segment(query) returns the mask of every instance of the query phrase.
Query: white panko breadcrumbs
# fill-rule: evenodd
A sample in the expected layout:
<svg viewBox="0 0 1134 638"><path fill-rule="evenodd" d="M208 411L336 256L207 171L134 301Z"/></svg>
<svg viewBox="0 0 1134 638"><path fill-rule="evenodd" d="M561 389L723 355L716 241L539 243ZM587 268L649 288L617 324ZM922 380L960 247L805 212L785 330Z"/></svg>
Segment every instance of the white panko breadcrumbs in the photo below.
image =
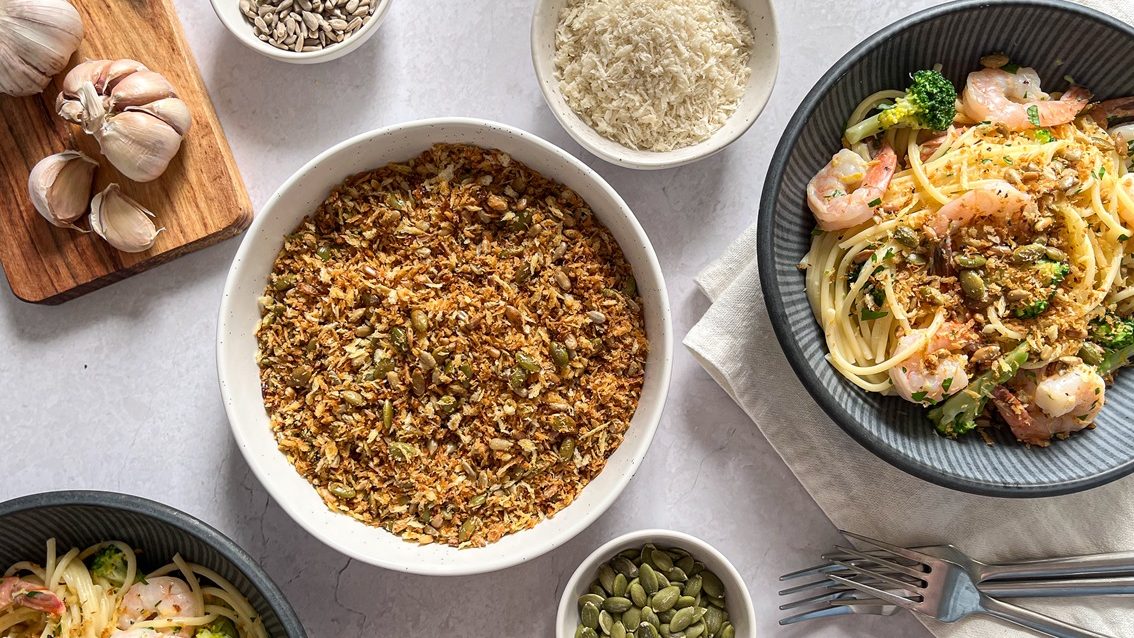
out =
<svg viewBox="0 0 1134 638"><path fill-rule="evenodd" d="M718 130L737 108L750 77L749 59L754 40L745 12L729 0L570 0L561 15L556 32L555 65L561 91L569 107L599 134L634 149L664 152L701 142Z"/></svg>

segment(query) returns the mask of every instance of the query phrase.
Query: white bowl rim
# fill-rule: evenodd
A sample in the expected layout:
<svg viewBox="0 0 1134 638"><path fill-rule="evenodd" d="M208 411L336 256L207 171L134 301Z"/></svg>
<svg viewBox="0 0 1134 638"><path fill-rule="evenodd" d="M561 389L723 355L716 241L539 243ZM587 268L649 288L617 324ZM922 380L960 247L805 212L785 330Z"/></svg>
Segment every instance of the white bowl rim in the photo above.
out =
<svg viewBox="0 0 1134 638"><path fill-rule="evenodd" d="M387 16L392 0L379 0L368 23L364 25L353 35L341 42L317 51L304 52L284 51L258 39L253 34L252 25L247 22L237 9L236 14L239 18L238 22L233 19L230 13L221 7L222 2L236 5L237 0L210 0L215 14L228 31L239 41L247 47L271 59L296 64L312 64L331 61L347 55L363 45L379 27Z"/></svg>
<svg viewBox="0 0 1134 638"><path fill-rule="evenodd" d="M573 155L536 135L506 124L478 118L460 117L441 117L416 120L379 128L353 136L329 148L305 164L287 179L268 200L246 231L228 272L219 309L216 360L223 404L230 428L242 455L259 482L289 517L314 537L333 549L362 562L392 570L423 575L459 576L493 572L539 557L578 535L602 515L622 493L642 462L655 435L668 397L673 357L672 312L662 270L652 244L630 207L605 179ZM234 289L242 267L260 229L272 215L272 210L292 184L302 179L319 164L357 144L409 129L444 127L453 125L489 128L531 144L565 161L604 191L616 204L636 238L645 247L642 265L659 285L660 326L659 348L650 350L650 356L660 356L658 387L661 392L653 416L644 423L647 450L640 455L632 455L626 472L619 475L613 487L572 527L566 528L561 537L545 542L531 551L469 565L417 563L381 559L355 550L350 544L341 543L315 521L310 521L276 484L267 480L267 469L251 450L242 428L235 427L235 408L230 400L226 372L228 357L225 341ZM375 533L390 533L373 526Z"/></svg>
<svg viewBox="0 0 1134 638"><path fill-rule="evenodd" d="M659 170L687 165L712 156L728 147L750 130L769 103L779 75L780 54L778 22L774 1L767 0L768 16L772 37L768 46L775 51L775 63L768 78L768 90L761 98L747 123L730 134L723 134L723 127L709 137L696 144L663 152L647 151L632 149L612 140L606 140L620 150L615 153L593 143L589 136L582 134L580 127L591 128L572 112L568 114L555 107L549 93L557 83L553 75L549 78L539 63L537 39L541 37L537 21L542 7L552 0L536 0L530 27L530 55L541 93L549 110L562 127L574 141L599 158L615 165L638 170ZM733 112L730 119L739 115ZM690 153L695 149L700 149L695 153Z"/></svg>
<svg viewBox="0 0 1134 638"><path fill-rule="evenodd" d="M754 631L756 625L755 608L750 592L743 577L728 558L708 542L684 532L658 528L633 531L617 536L599 547L582 560L568 581L561 595L556 618L556 638L572 638L564 632L570 614L576 613L574 609L577 598L573 594L580 581L597 567L596 563L606 557L614 554L620 546L661 539L687 550L701 561L700 555L710 555L722 564L729 576L741 584L740 598L742 602L743 610L750 632ZM729 608L730 617L738 610ZM737 600L734 592L729 602Z"/></svg>

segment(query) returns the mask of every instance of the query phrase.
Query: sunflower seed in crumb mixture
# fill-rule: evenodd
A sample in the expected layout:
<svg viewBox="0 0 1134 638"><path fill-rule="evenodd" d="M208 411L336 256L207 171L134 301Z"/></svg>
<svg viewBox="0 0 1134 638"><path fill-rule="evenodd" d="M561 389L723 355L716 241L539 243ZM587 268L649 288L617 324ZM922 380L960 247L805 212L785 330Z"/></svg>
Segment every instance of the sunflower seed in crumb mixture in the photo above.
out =
<svg viewBox="0 0 1134 638"><path fill-rule="evenodd" d="M437 145L417 158L349 178L285 240L261 300L263 315L257 330L262 393L280 449L332 508L416 542L476 548L531 526L563 509L601 469L620 442L633 416L642 387L648 344L634 276L615 240L578 195L497 151L464 145Z"/></svg>

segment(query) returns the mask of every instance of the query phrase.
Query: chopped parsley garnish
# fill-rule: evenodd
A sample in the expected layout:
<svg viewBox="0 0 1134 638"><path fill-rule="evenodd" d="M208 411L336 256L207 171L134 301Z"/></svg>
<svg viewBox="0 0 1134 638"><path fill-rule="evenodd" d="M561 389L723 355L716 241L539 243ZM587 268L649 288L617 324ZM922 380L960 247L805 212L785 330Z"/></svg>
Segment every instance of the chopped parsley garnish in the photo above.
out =
<svg viewBox="0 0 1134 638"><path fill-rule="evenodd" d="M1100 180L1104 178L1106 174L1106 167L1104 166L1100 166L1098 171L1096 174L1097 179L1101 179Z"/></svg>
<svg viewBox="0 0 1134 638"><path fill-rule="evenodd" d="M1035 138L1042 143L1048 143L1054 141L1055 139L1054 135L1047 129L1039 129L1035 131Z"/></svg>
<svg viewBox="0 0 1134 638"><path fill-rule="evenodd" d="M1000 68L1009 73L1016 74L1020 68L1019 64L1009 63Z"/></svg>
<svg viewBox="0 0 1134 638"><path fill-rule="evenodd" d="M1028 120L1032 125L1038 127L1042 126L1039 115L1039 111L1038 106L1033 104L1026 109Z"/></svg>
<svg viewBox="0 0 1134 638"><path fill-rule="evenodd" d="M882 199L881 198L877 198L869 202L869 206L874 207L881 205L882 201Z"/></svg>
<svg viewBox="0 0 1134 638"><path fill-rule="evenodd" d="M823 234L825 232L820 228L816 227L811 231L811 235L814 236L819 236Z"/></svg>
<svg viewBox="0 0 1134 638"><path fill-rule="evenodd" d="M912 394L911 397L915 402L921 402L925 400L927 396L927 391L920 391Z"/></svg>
<svg viewBox="0 0 1134 638"><path fill-rule="evenodd" d="M1002 158L1005 164L1009 165L1013 164L1013 161L1011 157L1006 156Z"/></svg>
<svg viewBox="0 0 1134 638"><path fill-rule="evenodd" d="M864 308L861 312L861 320L867 321L879 319L888 315L888 311L880 310L877 311Z"/></svg>
<svg viewBox="0 0 1134 638"><path fill-rule="evenodd" d="M1120 242L1124 242L1128 240L1129 236L1125 234L1120 234L1118 238Z"/></svg>
<svg viewBox="0 0 1134 638"><path fill-rule="evenodd" d="M942 390L947 393L950 387L953 381L952 376L943 380L942 385Z"/></svg>

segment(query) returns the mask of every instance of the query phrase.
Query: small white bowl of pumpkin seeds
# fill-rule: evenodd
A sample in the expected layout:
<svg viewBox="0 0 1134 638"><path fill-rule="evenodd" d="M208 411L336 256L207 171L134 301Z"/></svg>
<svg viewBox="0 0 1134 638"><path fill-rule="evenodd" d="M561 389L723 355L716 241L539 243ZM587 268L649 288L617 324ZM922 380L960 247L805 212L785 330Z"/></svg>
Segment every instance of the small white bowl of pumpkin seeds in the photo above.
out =
<svg viewBox="0 0 1134 638"><path fill-rule="evenodd" d="M556 629L556 638L751 638L755 623L754 605L742 577L727 559L708 543L687 534L669 530L652 529L632 532L616 538L597 549L581 563L565 587L558 610Z"/></svg>

